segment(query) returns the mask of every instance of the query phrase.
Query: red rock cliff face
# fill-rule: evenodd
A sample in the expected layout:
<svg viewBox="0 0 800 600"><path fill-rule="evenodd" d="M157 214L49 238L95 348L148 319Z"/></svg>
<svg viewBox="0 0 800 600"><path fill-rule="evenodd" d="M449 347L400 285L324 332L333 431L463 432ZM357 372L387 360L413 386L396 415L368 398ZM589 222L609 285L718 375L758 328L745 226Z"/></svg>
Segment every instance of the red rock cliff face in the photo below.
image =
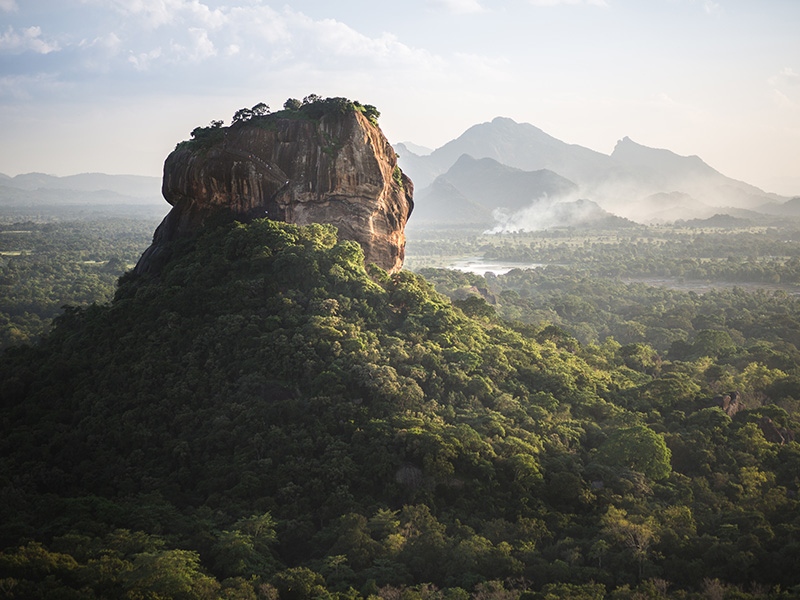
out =
<svg viewBox="0 0 800 600"><path fill-rule="evenodd" d="M167 242L191 234L222 212L241 220L265 217L296 224L329 223L338 227L340 238L360 242L367 262L373 262L389 272L398 271L403 265L405 242L404 228L413 207L413 184L398 168L395 152L381 131L359 112L349 111L343 114L329 114L315 120L274 117L254 120L222 129L213 144L181 144L165 161L162 191L165 198L173 207L156 231L152 245L143 255L136 267L138 273L157 269Z"/></svg>

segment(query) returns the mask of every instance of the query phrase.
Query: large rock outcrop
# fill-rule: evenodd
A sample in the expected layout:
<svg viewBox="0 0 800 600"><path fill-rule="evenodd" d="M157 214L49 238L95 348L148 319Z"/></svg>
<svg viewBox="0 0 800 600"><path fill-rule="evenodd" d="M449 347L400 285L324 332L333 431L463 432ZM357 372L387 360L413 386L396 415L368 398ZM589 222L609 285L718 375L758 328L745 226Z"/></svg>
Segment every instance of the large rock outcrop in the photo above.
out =
<svg viewBox="0 0 800 600"><path fill-rule="evenodd" d="M194 233L213 219L232 217L241 220L266 217L295 224L330 223L338 228L340 238L357 241L363 247L366 263L373 263L390 272L400 270L404 259L405 238L404 227L413 207L413 183L399 169L395 152L379 128L358 110L338 110L313 118L285 111L224 127L198 128L196 138L178 145L165 161L162 189L164 197L173 207L155 232L153 242L135 267L138 273L158 271L167 257L168 242Z"/></svg>

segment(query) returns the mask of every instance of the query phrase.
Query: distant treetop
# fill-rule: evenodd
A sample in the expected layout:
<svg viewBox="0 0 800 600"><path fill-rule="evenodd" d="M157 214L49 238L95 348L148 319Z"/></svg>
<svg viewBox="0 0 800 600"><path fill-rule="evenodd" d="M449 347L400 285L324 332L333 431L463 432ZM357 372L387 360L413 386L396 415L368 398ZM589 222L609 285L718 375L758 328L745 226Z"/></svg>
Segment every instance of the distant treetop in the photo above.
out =
<svg viewBox="0 0 800 600"><path fill-rule="evenodd" d="M254 120L265 120L275 118L292 118L319 119L328 114L344 114L350 111L361 112L373 125L378 126L378 120L380 113L375 106L354 101L343 97L333 97L323 98L315 94L311 94L300 100L291 97L285 101L282 110L275 113L270 113L270 107L262 101L250 108L239 108L232 117L230 126L235 127ZM212 145L224 135L223 120L213 120L207 127L198 126L191 133L191 140L181 142L178 146L185 144L208 146Z"/></svg>
<svg viewBox="0 0 800 600"><path fill-rule="evenodd" d="M293 113L298 113L309 118L317 119L327 114L336 113L343 114L349 111L361 112L369 119L372 124L377 126L380 113L375 106L367 104L363 105L358 101L353 101L343 97L322 98L315 94L310 94L301 101L294 98L287 99L283 106L284 112Z"/></svg>

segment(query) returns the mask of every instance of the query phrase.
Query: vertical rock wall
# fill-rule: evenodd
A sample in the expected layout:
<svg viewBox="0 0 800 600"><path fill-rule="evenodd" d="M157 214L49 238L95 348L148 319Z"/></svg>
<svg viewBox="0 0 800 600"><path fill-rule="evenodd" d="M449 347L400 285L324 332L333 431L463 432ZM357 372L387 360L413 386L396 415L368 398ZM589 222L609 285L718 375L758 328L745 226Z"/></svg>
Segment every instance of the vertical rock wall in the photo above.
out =
<svg viewBox="0 0 800 600"><path fill-rule="evenodd" d="M191 235L213 218L229 216L242 220L265 217L300 225L329 222L338 228L340 237L361 243L367 263L373 262L390 272L398 271L403 265L405 242L404 228L413 208L413 184L398 168L395 152L379 128L357 110L323 115L320 119L281 117L278 113L221 129L212 143L188 142L180 145L165 160L162 193L173 208L155 232L153 243L143 255L136 267L137 273L158 270L168 241Z"/></svg>

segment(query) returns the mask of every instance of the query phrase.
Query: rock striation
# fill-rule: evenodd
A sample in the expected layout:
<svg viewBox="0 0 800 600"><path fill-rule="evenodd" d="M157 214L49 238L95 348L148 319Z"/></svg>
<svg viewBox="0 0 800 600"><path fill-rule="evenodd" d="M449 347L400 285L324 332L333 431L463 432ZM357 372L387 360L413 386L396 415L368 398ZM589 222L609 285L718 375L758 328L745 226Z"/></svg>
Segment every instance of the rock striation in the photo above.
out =
<svg viewBox="0 0 800 600"><path fill-rule="evenodd" d="M358 242L363 247L366 263L373 263L390 272L398 271L403 265L405 244L405 225L413 208L413 183L398 167L396 154L378 126L358 109L338 109L313 117L290 111L283 111L222 127L219 122L193 132L194 139L180 144L165 160L162 187L163 196L173 207L156 230L152 244L141 257L135 269L136 273L157 272L167 258L169 241L195 234L199 229L219 218L246 220L264 217L295 224L330 223L338 228L340 238Z"/></svg>

